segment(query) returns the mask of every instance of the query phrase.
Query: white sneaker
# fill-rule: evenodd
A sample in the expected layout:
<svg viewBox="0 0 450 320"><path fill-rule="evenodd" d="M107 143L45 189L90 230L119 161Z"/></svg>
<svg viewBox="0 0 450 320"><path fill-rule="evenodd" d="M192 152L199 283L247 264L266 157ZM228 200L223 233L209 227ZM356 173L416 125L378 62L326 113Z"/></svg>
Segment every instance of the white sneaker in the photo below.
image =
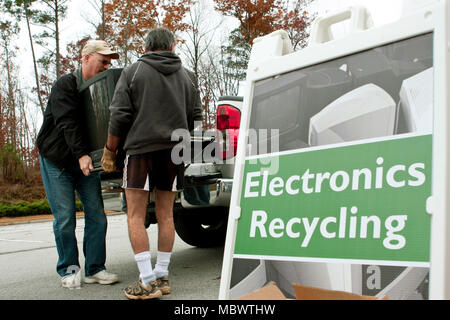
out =
<svg viewBox="0 0 450 320"><path fill-rule="evenodd" d="M79 270L79 271L75 273L69 274L61 278L61 281L62 287L72 289L80 289L81 287L81 270Z"/></svg>
<svg viewBox="0 0 450 320"><path fill-rule="evenodd" d="M90 284L94 283L98 283L104 285L112 284L118 282L119 280L118 275L111 273L110 273L105 270L103 270L91 276L85 276L84 281L86 283Z"/></svg>

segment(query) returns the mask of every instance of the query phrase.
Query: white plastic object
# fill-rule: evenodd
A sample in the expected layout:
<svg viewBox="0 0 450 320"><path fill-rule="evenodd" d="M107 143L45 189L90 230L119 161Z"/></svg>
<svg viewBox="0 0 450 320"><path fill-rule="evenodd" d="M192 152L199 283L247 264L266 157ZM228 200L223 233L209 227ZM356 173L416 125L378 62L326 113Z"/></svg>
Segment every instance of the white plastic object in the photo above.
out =
<svg viewBox="0 0 450 320"><path fill-rule="evenodd" d="M434 199L433 196L431 196L427 198L426 203L426 212L429 214L433 214L434 211L433 206Z"/></svg>
<svg viewBox="0 0 450 320"><path fill-rule="evenodd" d="M250 292L254 291L263 287L267 283L266 268L266 262L263 260L259 260L260 262L258 266L246 277L239 282L232 288L231 288L229 293L230 297L228 298L233 299L238 298ZM239 264L235 266L239 269Z"/></svg>
<svg viewBox="0 0 450 320"><path fill-rule="evenodd" d="M351 6L353 7L348 7L324 16L315 19L312 28L309 42L309 46L318 45L330 41L334 39L331 29L332 25L342 22L346 20L350 20L350 29L349 34L356 32L363 31L373 27L373 21L371 15L365 7L359 6Z"/></svg>
<svg viewBox="0 0 450 320"><path fill-rule="evenodd" d="M393 281L382 290L376 296L380 298L387 296L391 300L409 300L422 299L419 295L415 290L424 280L428 274L429 270L426 268L408 267Z"/></svg>
<svg viewBox="0 0 450 320"><path fill-rule="evenodd" d="M311 146L316 146L342 142L373 138L392 135L394 132L396 107L396 103L386 91L374 84L371 83L360 87L345 94L331 103L320 112L311 118L309 134L309 142Z"/></svg>
<svg viewBox="0 0 450 320"><path fill-rule="evenodd" d="M270 265L270 279L276 282L277 286L283 291L295 297L295 293L292 286L293 283L299 283L303 285L326 289L347 291L348 292L352 292L351 281L348 281L351 276L352 264L331 263L313 262L283 261L270 260L270 261L265 262Z"/></svg>
<svg viewBox="0 0 450 320"><path fill-rule="evenodd" d="M402 14L405 15L409 14L424 8L425 7L432 5L438 2L438 0L403 0L402 7Z"/></svg>
<svg viewBox="0 0 450 320"><path fill-rule="evenodd" d="M431 134L433 127L433 67L430 68L403 81L400 93L400 101L399 106L405 115L407 128L408 132L419 132L425 134Z"/></svg>
<svg viewBox="0 0 450 320"><path fill-rule="evenodd" d="M260 37L254 39L250 57L249 62L249 66L257 64L263 60L278 56L282 56L294 52L292 44L288 34L285 30L277 30L267 35Z"/></svg>

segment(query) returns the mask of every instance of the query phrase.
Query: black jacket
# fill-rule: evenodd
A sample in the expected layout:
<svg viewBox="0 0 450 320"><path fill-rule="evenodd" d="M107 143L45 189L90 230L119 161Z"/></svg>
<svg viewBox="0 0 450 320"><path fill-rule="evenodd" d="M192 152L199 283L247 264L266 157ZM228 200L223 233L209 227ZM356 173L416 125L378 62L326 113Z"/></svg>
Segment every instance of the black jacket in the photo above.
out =
<svg viewBox="0 0 450 320"><path fill-rule="evenodd" d="M37 137L37 145L40 154L61 170L76 163L81 156L88 154L88 149L84 134L85 130L80 112L81 98L77 88L77 77L81 76L79 71L60 77L53 86L44 115L43 123Z"/></svg>
<svg viewBox="0 0 450 320"><path fill-rule="evenodd" d="M151 52L143 55L139 60L123 70L116 86L114 96L110 105L110 111L109 134L125 138L124 147L128 154L140 154L170 148L179 142L171 140L171 135L175 130L180 129L191 131L194 127L194 121L201 121L202 115L199 92L194 74L183 67L180 58L172 52Z"/></svg>

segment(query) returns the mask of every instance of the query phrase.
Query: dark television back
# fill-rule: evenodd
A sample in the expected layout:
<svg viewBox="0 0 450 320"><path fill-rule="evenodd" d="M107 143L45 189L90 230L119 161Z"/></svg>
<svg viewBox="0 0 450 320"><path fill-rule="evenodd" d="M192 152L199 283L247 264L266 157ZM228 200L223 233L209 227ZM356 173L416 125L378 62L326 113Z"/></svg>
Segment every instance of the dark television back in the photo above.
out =
<svg viewBox="0 0 450 320"><path fill-rule="evenodd" d="M106 142L108 133L109 115L109 106L113 97L115 86L121 74L122 68L115 68L104 71L88 81L79 88L83 98L83 122L85 123L87 140L91 157L93 162L94 170L98 170L101 166L100 162L102 155L104 146ZM122 164L118 160L117 165Z"/></svg>

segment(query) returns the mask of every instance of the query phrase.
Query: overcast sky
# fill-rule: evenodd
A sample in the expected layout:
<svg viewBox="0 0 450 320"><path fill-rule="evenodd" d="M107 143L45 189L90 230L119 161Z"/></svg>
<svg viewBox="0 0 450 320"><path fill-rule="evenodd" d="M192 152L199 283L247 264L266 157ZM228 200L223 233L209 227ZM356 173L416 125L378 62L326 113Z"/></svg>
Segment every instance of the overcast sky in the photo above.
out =
<svg viewBox="0 0 450 320"><path fill-rule="evenodd" d="M371 14L375 25L379 25L391 22L397 20L400 16L403 3L403 0L315 0L312 5L315 10L321 14L338 10L345 7L357 5L366 7Z"/></svg>
<svg viewBox="0 0 450 320"><path fill-rule="evenodd" d="M311 8L316 11L321 15L330 12L352 5L362 5L369 9L372 15L375 25L379 25L393 21L400 17L403 0L315 0ZM61 34L62 50L65 51L65 45L71 42L76 41L89 34L94 34L94 27L86 21L86 16L93 21L99 21L99 17L97 17L94 9L88 0L73 0L69 2L69 7L67 11L67 16L61 23ZM28 41L23 42L25 52L29 52ZM26 32L24 27L22 33Z"/></svg>
<svg viewBox="0 0 450 320"><path fill-rule="evenodd" d="M399 19L402 13L402 6L404 1L413 1L411 0L315 0L310 8L310 12L317 12L321 15L335 11L341 8L353 5L360 5L364 6L368 9L372 16L375 26L391 22ZM100 21L94 9L88 0L73 0L69 2L69 7L67 11L67 16L61 23L61 33L60 35L62 52L65 53L65 47L68 43L76 41L87 35L94 34L94 28L87 20L96 21ZM25 40L19 42L21 56L20 71L25 82L34 83L28 38L26 32L26 28L22 28L21 34L21 38ZM345 33L345 25L334 29L338 31L341 30Z"/></svg>
<svg viewBox="0 0 450 320"><path fill-rule="evenodd" d="M379 25L393 21L400 17L403 0L315 0L311 8L313 11L317 11L320 15L340 9L340 8L352 5L361 5L368 8L372 15L375 25ZM99 17L96 14L94 9L88 0L73 0L69 2L69 7L67 11L67 16L61 23L61 50L65 53L65 47L68 43L76 41L87 35L95 33L92 25L86 21L86 17L92 21L99 21ZM20 41L20 45L24 45L21 49L24 59L29 60L30 55L29 42L27 41ZM28 66L31 65L26 60L23 64L30 73L29 77L32 78L32 73ZM21 38L28 39L26 32L26 28L22 28L22 34Z"/></svg>
<svg viewBox="0 0 450 320"><path fill-rule="evenodd" d="M315 0L312 5L312 9L320 14L335 11L341 8L353 5L361 5L366 7L372 15L375 25L385 24L397 20L401 15L403 0ZM72 0L68 12L68 16L63 22L62 33L66 35L67 43L81 38L85 35L93 32L93 28L83 17L91 15L95 16L93 8L87 0Z"/></svg>

